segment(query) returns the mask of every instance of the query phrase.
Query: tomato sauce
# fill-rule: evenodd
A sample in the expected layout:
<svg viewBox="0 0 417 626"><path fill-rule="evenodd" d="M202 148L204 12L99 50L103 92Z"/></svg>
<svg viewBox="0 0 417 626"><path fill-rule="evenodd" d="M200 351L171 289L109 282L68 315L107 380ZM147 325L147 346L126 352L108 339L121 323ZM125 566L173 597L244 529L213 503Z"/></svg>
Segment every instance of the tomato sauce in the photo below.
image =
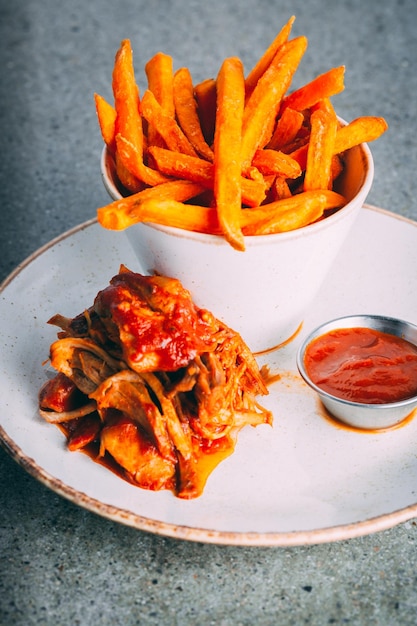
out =
<svg viewBox="0 0 417 626"><path fill-rule="evenodd" d="M315 339L308 345L304 359L304 366L312 381L323 390L337 397L354 402L373 404L391 403L407 399L417 394L417 346L400 337L368 328L359 327L333 330Z"/></svg>

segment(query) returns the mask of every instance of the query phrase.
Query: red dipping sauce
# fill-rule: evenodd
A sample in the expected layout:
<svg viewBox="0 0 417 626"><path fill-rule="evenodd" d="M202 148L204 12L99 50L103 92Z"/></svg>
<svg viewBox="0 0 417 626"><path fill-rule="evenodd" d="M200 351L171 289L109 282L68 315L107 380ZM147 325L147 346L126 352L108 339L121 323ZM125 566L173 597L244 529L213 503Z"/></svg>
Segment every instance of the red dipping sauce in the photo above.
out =
<svg viewBox="0 0 417 626"><path fill-rule="evenodd" d="M391 403L407 399L417 395L417 346L400 337L368 328L357 327L332 330L314 339L307 347L304 358L304 366L312 381L324 391L337 397L354 402L372 404L382 404Z"/></svg>

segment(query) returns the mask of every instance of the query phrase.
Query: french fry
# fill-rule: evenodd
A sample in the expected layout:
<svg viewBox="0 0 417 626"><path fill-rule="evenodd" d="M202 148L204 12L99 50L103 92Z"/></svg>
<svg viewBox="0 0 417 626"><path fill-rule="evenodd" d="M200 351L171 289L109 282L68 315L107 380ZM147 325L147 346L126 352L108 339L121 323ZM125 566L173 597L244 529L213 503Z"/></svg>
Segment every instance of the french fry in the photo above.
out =
<svg viewBox="0 0 417 626"><path fill-rule="evenodd" d="M128 190L132 193L136 193L143 189L144 185L143 181L138 179L130 170L125 167L124 163L120 157L120 153L116 150L114 155L115 165L117 177L121 184Z"/></svg>
<svg viewBox="0 0 417 626"><path fill-rule="evenodd" d="M212 163L198 157L194 157L154 146L149 147L149 153L154 160L159 171L169 176L179 178L185 179L200 183L209 189L213 189L214 177L214 167ZM260 176L257 180L241 177L241 185L242 203L251 207L257 206L262 203L265 198L267 186L264 177Z"/></svg>
<svg viewBox="0 0 417 626"><path fill-rule="evenodd" d="M118 134L116 137L116 149L118 155L126 169L138 179L148 185L152 186L159 185L162 183L167 182L167 177L161 173L145 165L140 155L133 144L122 135Z"/></svg>
<svg viewBox="0 0 417 626"><path fill-rule="evenodd" d="M380 117L359 117L345 126L338 126L333 151L333 156L340 155L345 151L363 143L367 143L378 139L388 128L386 121ZM302 170L306 169L309 144L307 143L289 154L291 157L298 162ZM340 175L340 160L338 164L333 158L333 166Z"/></svg>
<svg viewBox="0 0 417 626"><path fill-rule="evenodd" d="M116 112L115 131L116 149L125 168L141 181L152 186L164 182L165 178L144 164L143 159L144 140L142 122L139 112L140 101L138 88L135 81L132 50L129 40L123 40L116 55L112 83Z"/></svg>
<svg viewBox="0 0 417 626"><path fill-rule="evenodd" d="M148 200L163 201L171 199L180 202L186 201L199 195L205 189L200 184L189 181L177 180L170 181L154 187L149 187L137 193L113 202L99 209L97 213L98 221L103 227L113 230L123 230L136 223L141 220L141 205Z"/></svg>
<svg viewBox="0 0 417 626"><path fill-rule="evenodd" d="M173 73L173 60L171 56L158 51L145 65L145 72L147 76L148 84L148 88L154 95L156 99L165 113L173 118L175 117L174 94L173 84L174 80ZM154 126L149 126L147 135L148 145L155 145L164 146L165 144L158 131Z"/></svg>
<svg viewBox="0 0 417 626"><path fill-rule="evenodd" d="M308 144L309 140L310 132L310 128L305 124L303 124L294 140L291 143L284 146L280 149L285 153L291 155L295 152L300 148Z"/></svg>
<svg viewBox="0 0 417 626"><path fill-rule="evenodd" d="M203 184L208 188L213 188L213 164L197 156L191 156L180 152L162 148L155 146L150 146L148 151L159 171L171 177L182 178Z"/></svg>
<svg viewBox="0 0 417 626"><path fill-rule="evenodd" d="M336 113L330 98L328 97L324 97L310 107L310 114L314 112L316 110L320 110L324 111L333 116L336 116ZM342 124L342 123L338 121L338 127L343 125Z"/></svg>
<svg viewBox="0 0 417 626"><path fill-rule="evenodd" d="M148 82L148 89L154 94L156 99L163 109L168 115L175 116L174 93L174 83L173 60L171 56L158 51L145 65L145 71Z"/></svg>
<svg viewBox="0 0 417 626"><path fill-rule="evenodd" d="M178 121L181 128L193 147L200 156L210 161L213 161L213 151L205 141L197 111L197 103L195 98L191 75L188 68L181 68L174 74L173 89L175 109Z"/></svg>
<svg viewBox="0 0 417 626"><path fill-rule="evenodd" d="M342 173L344 168L343 163L343 159L338 154L334 154L332 160L332 174L331 172L332 180L335 181Z"/></svg>
<svg viewBox="0 0 417 626"><path fill-rule="evenodd" d="M96 107L96 111L103 140L110 152L114 155L115 149L115 134L116 116L117 116L115 108L102 97L98 94L94 94L94 98Z"/></svg>
<svg viewBox="0 0 417 626"><path fill-rule="evenodd" d="M388 126L384 118L380 117L364 116L354 120L345 126L339 128L336 135L334 150L334 154L339 154L359 144L369 142L377 139L387 130Z"/></svg>
<svg viewBox="0 0 417 626"><path fill-rule="evenodd" d="M143 136L142 121L139 112L139 91L135 79L133 64L133 55L131 45L129 40L123 40L119 49L116 53L112 84L116 111L115 130L114 136L121 135L132 144L140 159L143 153Z"/></svg>
<svg viewBox="0 0 417 626"><path fill-rule="evenodd" d="M241 251L245 249L244 238L240 229L241 197L241 149L242 123L245 97L243 63L236 57L226 58L220 69L217 79L217 107L214 143L214 197L220 226L227 241L236 249Z"/></svg>
<svg viewBox="0 0 417 626"><path fill-rule="evenodd" d="M251 71L250 71L245 80L245 86L246 98L247 100L253 91L262 75L263 75L271 63L277 52L288 39L292 29L292 26L295 20L295 16L292 16L277 35L273 41L257 62Z"/></svg>
<svg viewBox="0 0 417 626"><path fill-rule="evenodd" d="M310 108L324 98L328 98L337 94L344 90L344 81L345 67L341 66L332 69L318 76L310 82L290 94L283 99L281 110L282 111L289 107L297 111L302 111Z"/></svg>
<svg viewBox="0 0 417 626"><path fill-rule="evenodd" d="M341 122L337 118L336 113L330 98L324 98L311 107L311 111L319 110L323 111L332 118L337 120L336 125L336 134L338 129L342 126ZM330 177L328 188L332 188L334 182L337 177L342 173L343 169L343 165L341 157L337 154L333 153L331 160Z"/></svg>
<svg viewBox="0 0 417 626"><path fill-rule="evenodd" d="M189 204L186 205L176 200L170 199L165 200L153 199L148 199L135 208L135 218L137 222L149 222L196 232L220 235L221 231L218 221L217 212L215 208Z"/></svg>
<svg viewBox="0 0 417 626"><path fill-rule="evenodd" d="M259 208L243 210L241 216L241 225L244 235L261 235L287 231L295 229L319 219L325 210L338 208L346 203L344 197L334 191L312 191L301 193L269 204Z"/></svg>
<svg viewBox="0 0 417 626"><path fill-rule="evenodd" d="M207 143L211 145L214 138L214 133L216 110L217 91L216 88L216 80L212 78L203 81L194 87L194 92L197 103L198 113L202 130Z"/></svg>
<svg viewBox="0 0 417 626"><path fill-rule="evenodd" d="M279 150L290 144L294 141L304 122L304 115L300 112L286 106L281 116L278 119L271 139L267 147L271 149Z"/></svg>
<svg viewBox="0 0 417 626"><path fill-rule="evenodd" d="M256 150L252 163L262 174L273 174L292 179L298 178L303 173L297 161L290 156L283 153L277 150L265 149L261 150Z"/></svg>
<svg viewBox="0 0 417 626"><path fill-rule="evenodd" d="M305 171L307 163L307 155L308 153L309 143L307 142L293 151L288 154L296 161L297 161L302 171Z"/></svg>
<svg viewBox="0 0 417 626"><path fill-rule="evenodd" d="M330 189L332 180L332 160L334 153L334 149L337 127L337 119L335 115L326 110L316 109L311 116L311 130L304 181L304 189L305 191Z"/></svg>
<svg viewBox="0 0 417 626"><path fill-rule="evenodd" d="M267 234L292 230L297 223L303 225L309 217L314 216L315 220L320 218L324 211L342 206L345 202L343 196L332 191L308 192L255 209L245 209L240 212L240 225L245 235ZM140 203L135 210L135 216L139 222L150 222L206 234L221 235L222 231L218 219L217 211L213 208L190 204L184 204L175 200L165 200L149 199Z"/></svg>
<svg viewBox="0 0 417 626"><path fill-rule="evenodd" d="M292 195L291 191L287 182L282 176L276 176L271 186L270 192L272 200L273 201L283 200L291 197Z"/></svg>
<svg viewBox="0 0 417 626"><path fill-rule="evenodd" d="M147 121L149 125L153 126L160 134L163 138L167 146L172 150L193 156L197 156L196 152L174 118L166 113L156 99L154 95L150 90L146 90L142 98L141 105L141 112L143 116Z"/></svg>
<svg viewBox="0 0 417 626"><path fill-rule="evenodd" d="M305 199L300 207L296 210L287 210L272 216L269 220L251 227L243 228L243 232L247 235L255 236L279 233L295 230L312 223L321 218L324 212L325 202L325 198L321 196L317 198Z"/></svg>
<svg viewBox="0 0 417 626"><path fill-rule="evenodd" d="M242 141L242 166L244 170L250 166L253 157L257 149L267 144L271 136L265 136L264 129L271 127L271 122L276 118L283 97L290 85L295 72L307 47L307 39L303 37L297 37L281 46L268 68L259 80L249 99L246 104L243 118Z"/></svg>

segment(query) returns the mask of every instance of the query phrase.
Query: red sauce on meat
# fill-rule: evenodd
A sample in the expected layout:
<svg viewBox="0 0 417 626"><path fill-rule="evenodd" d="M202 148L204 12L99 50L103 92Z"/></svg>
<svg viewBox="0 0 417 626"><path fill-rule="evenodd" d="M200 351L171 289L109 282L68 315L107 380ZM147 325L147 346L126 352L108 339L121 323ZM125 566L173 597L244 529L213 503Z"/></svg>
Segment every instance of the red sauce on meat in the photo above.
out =
<svg viewBox="0 0 417 626"><path fill-rule="evenodd" d="M304 360L306 370L312 381L323 390L335 396L354 402L373 404L390 403L410 398L417 394L417 346L399 337L371 329L358 327L330 331L312 341L307 348Z"/></svg>
<svg viewBox="0 0 417 626"><path fill-rule="evenodd" d="M124 272L112 279L110 286L98 293L94 304L95 312L106 321L108 331L115 335L115 341L122 344L124 357L130 367L136 371L153 371L158 370L173 371L186 366L198 353L206 351L212 343L214 317L208 312L199 308L193 303L190 293L184 289L179 281L159 276L148 277Z"/></svg>

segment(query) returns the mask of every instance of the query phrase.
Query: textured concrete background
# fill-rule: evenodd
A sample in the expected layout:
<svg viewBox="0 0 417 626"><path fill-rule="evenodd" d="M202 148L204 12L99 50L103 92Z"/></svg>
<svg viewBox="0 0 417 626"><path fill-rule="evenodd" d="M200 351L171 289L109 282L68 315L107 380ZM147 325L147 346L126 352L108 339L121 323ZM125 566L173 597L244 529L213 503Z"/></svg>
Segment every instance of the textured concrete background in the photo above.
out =
<svg viewBox="0 0 417 626"><path fill-rule="evenodd" d="M297 17L292 33L308 35L310 45L296 76L295 87L333 66L346 65L346 91L333 100L339 114L348 120L362 114L385 116L391 129L372 146L377 175L367 202L417 220L415 200L417 158L415 130L417 40L415 36L416 0L310 0L209 0L118 0L70 0L61 4L51 0L17 0L0 6L1 83L0 88L0 220L0 279L5 277L28 255L55 236L95 215L96 208L109 201L100 180L99 157L102 145L93 102L95 90L109 99L114 54L122 38L132 39L139 84L145 86L141 68L158 49L173 55L175 66L188 65L195 81L216 75L224 56L239 55L249 70L291 14ZM414 521L375 535L334 544L295 548L255 549L192 544L150 535L117 524L76 507L37 483L0 449L0 626L112 624L127 626L135 624L255 625L345 624L373 626L417 624L417 529Z"/></svg>

